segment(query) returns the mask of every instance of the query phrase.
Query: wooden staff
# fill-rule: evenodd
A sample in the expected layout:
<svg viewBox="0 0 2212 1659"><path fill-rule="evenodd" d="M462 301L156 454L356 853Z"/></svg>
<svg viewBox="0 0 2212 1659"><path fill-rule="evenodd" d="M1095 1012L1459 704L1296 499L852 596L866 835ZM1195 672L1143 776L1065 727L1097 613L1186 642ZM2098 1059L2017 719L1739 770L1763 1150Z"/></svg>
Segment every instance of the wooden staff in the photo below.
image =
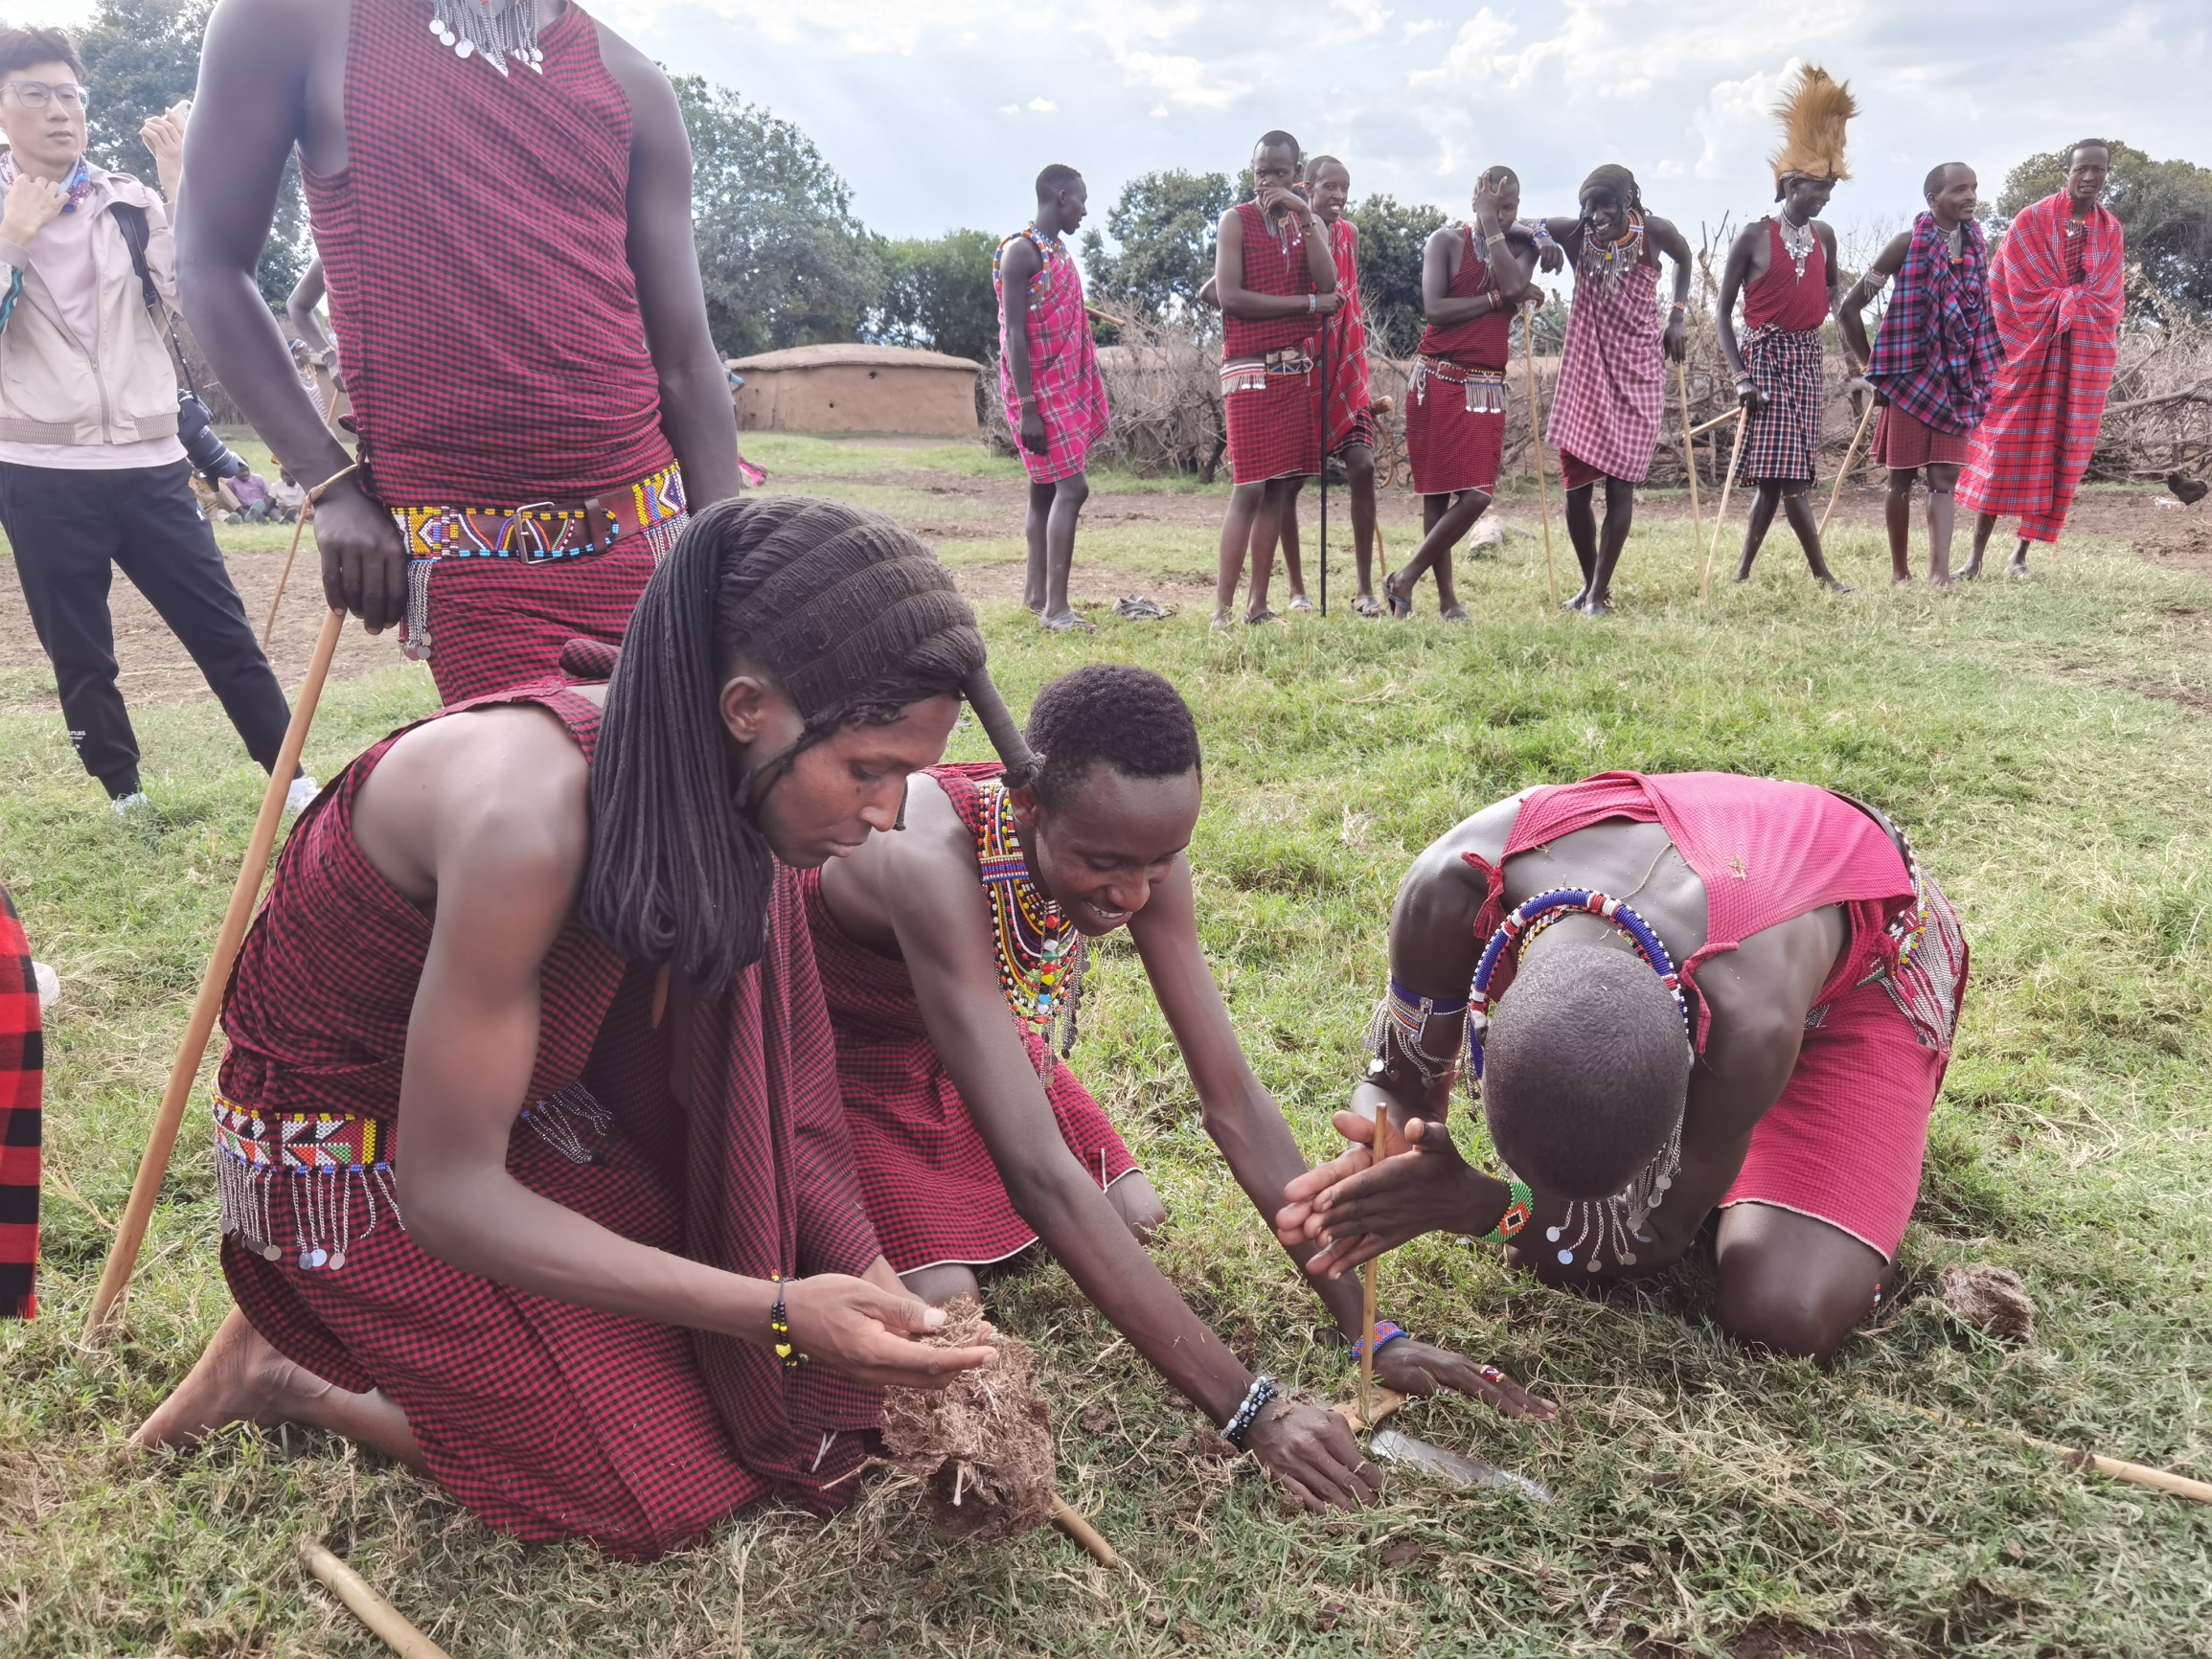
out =
<svg viewBox="0 0 2212 1659"><path fill-rule="evenodd" d="M1689 486L1693 518L1693 548L1701 548L1703 539L1699 516L1699 471L1697 466L1694 445L1695 431L1692 427L1685 358L1676 362L1684 432L1685 466L1689 475Z"/></svg>
<svg viewBox="0 0 2212 1659"><path fill-rule="evenodd" d="M1548 495L1546 490L1539 393L1533 353L1533 324L1534 305L1524 305L1524 349L1533 443L1539 494L1539 511L1541 514L1549 598L1554 609L1559 604L1548 511Z"/></svg>
<svg viewBox="0 0 2212 1659"><path fill-rule="evenodd" d="M1362 1327L1358 1401L1362 1421L1373 1422L1369 1416L1377 1317L1377 1292L1380 1257L1367 1261L1362 1273ZM1374 1112L1373 1162L1380 1163L1385 1154L1385 1140L1387 1125L1387 1102L1379 1100Z"/></svg>
<svg viewBox="0 0 2212 1659"><path fill-rule="evenodd" d="M1119 1568L1118 1554L1090 1524L1086 1519L1055 1492L1053 1499L1053 1521L1103 1565L1110 1569Z"/></svg>
<svg viewBox="0 0 2212 1659"><path fill-rule="evenodd" d="M1693 427L1690 436L1695 437L1738 418L1739 409L1731 409Z"/></svg>
<svg viewBox="0 0 2212 1659"><path fill-rule="evenodd" d="M1701 604L1708 599L1712 555L1723 527L1728 499L1745 442L1748 411L1746 406L1740 405L1736 415L1738 425L1727 474L1723 482L1723 489L1718 509L1715 529L1701 557L1699 594Z"/></svg>
<svg viewBox="0 0 2212 1659"><path fill-rule="evenodd" d="M227 981L260 892L285 801L345 620L345 612L333 609L327 614L275 763L223 920L197 992L86 1322L85 1341L96 1340L131 1277L197 1072L212 1034Z"/></svg>
<svg viewBox="0 0 2212 1659"><path fill-rule="evenodd" d="M1325 314L1321 319L1321 396L1320 427L1321 431L1319 532L1320 545L1320 615L1326 618L1328 600L1328 511L1329 499L1328 444L1331 385L1329 339L1329 319Z"/></svg>
<svg viewBox="0 0 2212 1659"><path fill-rule="evenodd" d="M1866 408L1862 414L1841 467L1836 474L1830 500L1820 521L1815 537L1824 537L1831 517L1837 504L1842 487L1857 459L1860 445L1876 412L1875 400L1869 396Z"/></svg>
<svg viewBox="0 0 2212 1659"><path fill-rule="evenodd" d="M403 1659L451 1659L445 1649L426 1636L345 1562L313 1538L303 1538L299 1549L303 1564L322 1582L376 1635Z"/></svg>
<svg viewBox="0 0 2212 1659"><path fill-rule="evenodd" d="M1923 1405L1891 1400L1947 1426L1965 1425L2014 1440L2021 1444L2057 1455L2071 1467L2092 1470L2106 1476L2188 1498L2201 1503L2212 1504L2212 1484L2147 1466L2108 1457L2044 1441L2015 1429L1960 1419Z"/></svg>
<svg viewBox="0 0 2212 1659"><path fill-rule="evenodd" d="M339 481L358 470L359 463L356 461L308 492L297 518L285 563L270 605L262 641L264 652L268 649L281 604L304 533L314 507L327 489Z"/></svg>

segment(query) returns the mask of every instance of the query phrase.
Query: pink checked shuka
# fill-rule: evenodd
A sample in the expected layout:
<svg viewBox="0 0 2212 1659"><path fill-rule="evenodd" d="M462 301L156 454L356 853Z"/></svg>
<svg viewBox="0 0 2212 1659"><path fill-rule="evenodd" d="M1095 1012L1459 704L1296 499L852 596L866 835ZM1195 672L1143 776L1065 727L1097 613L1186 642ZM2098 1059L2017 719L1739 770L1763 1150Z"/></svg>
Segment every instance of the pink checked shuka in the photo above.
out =
<svg viewBox="0 0 2212 1659"><path fill-rule="evenodd" d="M1665 380L1661 324L1655 301L1659 266L1646 240L1643 216L1632 216L1629 241L1610 249L1598 249L1586 232L1576 281L1560 377L1547 436L1552 446L1608 477L1633 482L1646 478L1664 413Z"/></svg>
<svg viewBox="0 0 2212 1659"><path fill-rule="evenodd" d="M1991 305L2006 357L1955 492L1961 509L1978 513L2018 514L2021 537L2055 543L2093 450L2117 358L2117 333L2124 307L2124 232L2115 216L2099 204L2077 228L2069 224L2070 200L2061 193L2033 204L2016 217L2001 243L1990 275Z"/></svg>
<svg viewBox="0 0 2212 1659"><path fill-rule="evenodd" d="M1106 431L1110 420L1106 394L1088 321L1081 277L1060 238L1043 239L1033 226L1001 243L992 269L1000 311L1000 379L1006 417L1017 439L1017 450L1033 483L1056 482L1083 472L1089 446ZM1018 443L1022 413L1006 349L1008 309L1001 268L1006 246L1026 237L1037 248L1042 267L1030 284L1025 316L1032 385L1048 441L1047 453L1039 457Z"/></svg>
<svg viewBox="0 0 2212 1659"><path fill-rule="evenodd" d="M1341 216L1329 228L1342 307L1327 325L1328 395L1326 450L1331 454L1354 443L1374 445L1367 343L1358 286L1357 227ZM1310 351L1319 359L1321 343L1318 336Z"/></svg>

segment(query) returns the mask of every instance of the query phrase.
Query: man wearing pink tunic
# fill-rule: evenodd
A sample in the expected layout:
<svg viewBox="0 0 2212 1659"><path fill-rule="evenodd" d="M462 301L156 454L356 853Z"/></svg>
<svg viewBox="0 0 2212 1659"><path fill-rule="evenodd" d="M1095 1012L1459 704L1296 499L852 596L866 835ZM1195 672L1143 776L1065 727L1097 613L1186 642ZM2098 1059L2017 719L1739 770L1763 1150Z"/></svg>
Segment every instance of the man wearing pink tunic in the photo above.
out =
<svg viewBox="0 0 2212 1659"><path fill-rule="evenodd" d="M1087 190L1080 172L1057 163L1038 175L1036 218L1028 228L1001 243L992 266L999 305L1001 388L1007 420L1015 433L1031 483L1027 529L1028 555L1025 602L1053 632L1090 631L1092 626L1069 606L1067 591L1077 522L1088 492L1085 467L1088 448L1109 424L1107 399L1090 330L1081 278L1062 239L1081 225L1087 210ZM1024 328L1010 327L1009 288L1027 295Z"/></svg>

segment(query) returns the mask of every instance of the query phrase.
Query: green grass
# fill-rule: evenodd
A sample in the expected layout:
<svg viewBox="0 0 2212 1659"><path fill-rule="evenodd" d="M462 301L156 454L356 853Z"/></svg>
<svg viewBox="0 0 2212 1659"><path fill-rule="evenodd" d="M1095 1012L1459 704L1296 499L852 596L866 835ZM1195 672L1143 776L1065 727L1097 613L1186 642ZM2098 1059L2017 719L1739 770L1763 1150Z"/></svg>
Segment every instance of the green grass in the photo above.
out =
<svg viewBox="0 0 2212 1659"><path fill-rule="evenodd" d="M839 1521L754 1511L696 1549L643 1569L500 1540L414 1477L314 1434L236 1432L202 1451L117 1476L106 1455L185 1370L224 1309L210 1168L195 1122L167 1180L123 1339L102 1353L75 1345L85 1304L260 790L213 706L149 712L140 720L158 824L117 830L48 713L0 710L0 868L66 990L51 1034L46 1317L0 1337L0 1649L35 1654L372 1654L381 1650L291 1565L298 1534L321 1532L457 1656L600 1654L1718 1653L1772 1625L1850 1633L1861 1653L2212 1654L2212 1509L2076 1473L1983 1429L1932 1424L1909 1404L2212 1478L2212 1110L2204 1077L2212 1050L2212 722L2149 689L2212 688L2205 583L2071 543L2049 580L1945 597L1889 592L1872 533L1839 534L1836 562L1864 590L1836 602L1813 589L1785 534L1754 584L1698 606L1685 531L1656 526L1630 543L1618 618L1599 625L1548 613L1533 543L1463 568L1474 628L1355 621L1211 634L1201 613L1054 638L1009 606L986 616L996 672L1018 708L1049 674L1098 656L1151 663L1184 687L1207 739L1208 803L1195 848L1206 944L1252 1060L1314 1154L1359 1059L1358 1033L1380 984L1386 904L1410 854L1463 813L1519 785L1616 766L1766 770L1848 789L1895 812L1968 918L1976 972L1891 1303L1830 1372L1742 1355L1708 1322L1709 1263L1599 1302L1509 1279L1494 1253L1425 1239L1385 1262L1383 1309L1421 1333L1507 1366L1573 1407L1571 1432L1521 1430L1453 1399L1410 1408L1409 1432L1527 1471L1558 1490L1556 1506L1395 1480L1383 1509L1359 1518L1285 1519L1250 1466L1204 1458L1204 1430L1048 1265L993 1288L993 1316L1039 1347L1060 1442L1062 1489L1125 1553L1112 1577L1049 1532L999 1546L949 1545L927 1534L911 1487L882 1479ZM1341 1396L1353 1372L1201 1134L1194 1094L1127 945L1105 948L1077 1058L1175 1215L1156 1254L1206 1318L1280 1377ZM2041 1308L2036 1345L2005 1349L1949 1319L1931 1291L1937 1267L1972 1260L2016 1267ZM398 669L331 689L309 752L318 774L428 701L421 675Z"/></svg>

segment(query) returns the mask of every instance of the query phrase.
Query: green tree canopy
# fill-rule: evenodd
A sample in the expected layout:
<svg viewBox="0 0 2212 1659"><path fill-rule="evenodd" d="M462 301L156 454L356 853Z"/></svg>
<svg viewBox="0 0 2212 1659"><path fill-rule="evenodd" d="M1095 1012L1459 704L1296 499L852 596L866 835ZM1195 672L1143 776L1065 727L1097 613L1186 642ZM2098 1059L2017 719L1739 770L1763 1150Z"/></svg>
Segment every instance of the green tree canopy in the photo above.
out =
<svg viewBox="0 0 2212 1659"><path fill-rule="evenodd" d="M878 244L885 278L881 299L869 326L870 338L883 344L924 347L982 362L997 348L997 303L991 270L998 240L988 233L963 228L933 239L902 239Z"/></svg>
<svg viewBox="0 0 2212 1659"><path fill-rule="evenodd" d="M711 327L718 349L732 356L816 341L855 339L883 291L884 268L877 244L850 212L850 188L800 128L696 75L672 78L694 152L694 208L697 247Z"/></svg>
<svg viewBox="0 0 2212 1659"><path fill-rule="evenodd" d="M87 151L95 164L154 182L156 170L138 134L146 119L193 95L197 83L201 44L213 0L103 0L79 41L92 93L87 112ZM257 279L264 298L275 309L281 307L309 260L308 215L294 160L286 160L272 229L262 252Z"/></svg>
<svg viewBox="0 0 2212 1659"><path fill-rule="evenodd" d="M2145 281L2161 305L2192 317L2212 314L2212 169L2180 160L2153 161L2145 152L2116 141L2110 147L2111 168L2106 202L2126 230L2129 261L2141 266ZM1996 208L2001 220L2008 221L2030 204L2063 189L2071 152L2054 151L2031 156L2008 172Z"/></svg>
<svg viewBox="0 0 2212 1659"><path fill-rule="evenodd" d="M1365 306L1380 325L1382 337L1372 343L1393 355L1403 358L1415 352L1424 326L1421 280L1425 246L1429 236L1449 220L1441 209L1423 204L1402 204L1389 194L1372 194L1347 207L1346 214L1358 232L1359 283Z"/></svg>
<svg viewBox="0 0 2212 1659"><path fill-rule="evenodd" d="M1129 180L1106 216L1106 229L1117 245L1111 252L1096 227L1084 232L1080 247L1093 292L1157 318L1188 308L1214 269L1214 246L1219 220L1235 200L1232 182L1226 173L1163 170Z"/></svg>

